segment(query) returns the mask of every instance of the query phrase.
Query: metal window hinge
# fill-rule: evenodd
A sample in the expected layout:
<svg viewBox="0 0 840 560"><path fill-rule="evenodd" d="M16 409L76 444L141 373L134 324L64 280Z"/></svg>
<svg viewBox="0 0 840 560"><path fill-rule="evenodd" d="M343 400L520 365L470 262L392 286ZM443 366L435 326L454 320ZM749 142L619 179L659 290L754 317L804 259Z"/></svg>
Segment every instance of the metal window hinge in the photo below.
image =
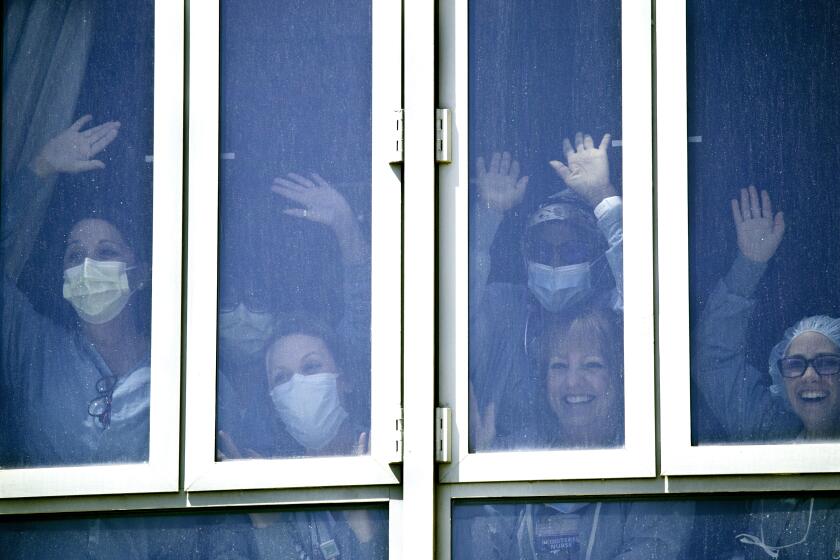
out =
<svg viewBox="0 0 840 560"><path fill-rule="evenodd" d="M436 162L441 163L451 163L452 159L451 138L451 109L439 108L435 112L435 150Z"/></svg>
<svg viewBox="0 0 840 560"><path fill-rule="evenodd" d="M437 407L435 411L435 460L439 463L451 463L451 421L452 413L451 408L443 407Z"/></svg>
<svg viewBox="0 0 840 560"><path fill-rule="evenodd" d="M398 407L395 414L393 439L394 443L392 449L393 453L388 463L399 463L403 461L403 407Z"/></svg>
<svg viewBox="0 0 840 560"><path fill-rule="evenodd" d="M394 111L393 126L392 149L392 154L390 159L390 163L403 163L404 132L404 112L403 108L398 110Z"/></svg>

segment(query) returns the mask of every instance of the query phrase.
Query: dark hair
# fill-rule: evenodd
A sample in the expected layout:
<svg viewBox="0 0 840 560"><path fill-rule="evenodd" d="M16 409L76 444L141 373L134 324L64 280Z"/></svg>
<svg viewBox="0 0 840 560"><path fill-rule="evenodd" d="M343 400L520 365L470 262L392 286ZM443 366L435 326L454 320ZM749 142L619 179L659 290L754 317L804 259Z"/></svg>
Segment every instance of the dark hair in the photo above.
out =
<svg viewBox="0 0 840 560"><path fill-rule="evenodd" d="M340 339L335 330L326 323L310 315L299 313L280 313L274 320L272 336L266 347L266 351L283 337L294 335L305 335L321 339L329 350L338 368L343 371L345 364L345 352Z"/></svg>

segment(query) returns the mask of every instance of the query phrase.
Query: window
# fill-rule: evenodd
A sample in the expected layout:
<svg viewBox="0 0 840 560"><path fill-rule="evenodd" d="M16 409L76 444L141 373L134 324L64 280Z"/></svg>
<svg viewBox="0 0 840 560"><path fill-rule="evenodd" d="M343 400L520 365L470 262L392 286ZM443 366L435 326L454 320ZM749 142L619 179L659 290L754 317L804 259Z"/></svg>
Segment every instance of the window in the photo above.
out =
<svg viewBox="0 0 840 560"><path fill-rule="evenodd" d="M2 224L4 255L3 321L4 325L2 483L4 496L91 494L95 493L169 491L177 488L178 438L168 426L177 425L179 381L181 196L178 190L182 169L181 100L183 73L178 59L168 59L160 53L183 49L182 14L174 4L135 1L120 7L106 3L69 3L62 7L45 2L13 1L4 4L4 151Z"/></svg>
<svg viewBox="0 0 840 560"><path fill-rule="evenodd" d="M0 550L11 556L135 558L604 558L634 554L647 558L840 558L836 382L840 384L834 246L836 236L835 46L840 8L824 0L743 5L717 0L647 3L636 0L443 0L433 3L354 0L205 2L7 0L4 5L2 228L4 274L0 390Z"/></svg>

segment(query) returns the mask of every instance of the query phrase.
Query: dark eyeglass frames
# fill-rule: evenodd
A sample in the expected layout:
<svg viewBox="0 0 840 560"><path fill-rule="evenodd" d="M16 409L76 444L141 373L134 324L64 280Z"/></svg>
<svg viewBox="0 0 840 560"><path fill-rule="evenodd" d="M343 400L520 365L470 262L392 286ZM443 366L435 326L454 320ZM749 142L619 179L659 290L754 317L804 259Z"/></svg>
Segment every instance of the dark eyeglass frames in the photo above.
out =
<svg viewBox="0 0 840 560"><path fill-rule="evenodd" d="M823 354L810 359L798 356L785 357L777 361L779 370L782 376L786 378L797 378L803 375L810 365L818 374L824 376L835 375L840 373L840 354Z"/></svg>
<svg viewBox="0 0 840 560"><path fill-rule="evenodd" d="M111 405L113 392L117 384L117 376L104 376L97 381L96 386L96 390L99 396L90 401L88 409L89 415L97 418L100 424L104 428L108 428L110 425Z"/></svg>

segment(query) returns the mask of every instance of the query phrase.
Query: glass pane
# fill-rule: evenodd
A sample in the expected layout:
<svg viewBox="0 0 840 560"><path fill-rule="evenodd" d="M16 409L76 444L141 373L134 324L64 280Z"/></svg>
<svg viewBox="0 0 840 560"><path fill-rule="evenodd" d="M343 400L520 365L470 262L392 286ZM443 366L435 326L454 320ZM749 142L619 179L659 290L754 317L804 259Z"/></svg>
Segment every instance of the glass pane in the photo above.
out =
<svg viewBox="0 0 840 560"><path fill-rule="evenodd" d="M122 2L29 0L5 0L4 4L3 55L2 207L0 214L4 275L2 291L0 386L0 468L147 461L149 428L152 202L153 56L154 1L146 0Z"/></svg>
<svg viewBox="0 0 840 560"><path fill-rule="evenodd" d="M792 496L788 498L684 501L522 502L463 502L453 507L452 542L453 559L501 560L512 558L556 560L592 560L631 559L763 560L771 557L804 560L840 557L840 499L836 496Z"/></svg>
<svg viewBox="0 0 840 560"><path fill-rule="evenodd" d="M529 1L476 0L469 2L469 151L470 155L469 306L470 451L539 448L599 448L621 446L624 440L622 289L621 127L621 87L620 2L616 0Z"/></svg>
<svg viewBox="0 0 840 560"><path fill-rule="evenodd" d="M6 557L38 559L62 558L66 560L85 559L120 560L171 559L264 559L337 558L383 560L388 558L388 530L387 507L358 507L341 509L261 510L220 514L169 514L95 517L76 514L62 518L24 518L0 521L0 548Z"/></svg>
<svg viewBox="0 0 840 560"><path fill-rule="evenodd" d="M840 276L840 191L835 186L840 167L840 114L837 110L840 82L832 78L840 61L840 3L819 1L743 3L714 0L688 1L688 78L690 275L693 366L692 416L694 445L707 443L836 440L840 437L840 297L835 282Z"/></svg>
<svg viewBox="0 0 840 560"><path fill-rule="evenodd" d="M221 151L217 432L217 459L365 454L370 421L371 7L370 2L248 0L222 3L221 60Z"/></svg>

